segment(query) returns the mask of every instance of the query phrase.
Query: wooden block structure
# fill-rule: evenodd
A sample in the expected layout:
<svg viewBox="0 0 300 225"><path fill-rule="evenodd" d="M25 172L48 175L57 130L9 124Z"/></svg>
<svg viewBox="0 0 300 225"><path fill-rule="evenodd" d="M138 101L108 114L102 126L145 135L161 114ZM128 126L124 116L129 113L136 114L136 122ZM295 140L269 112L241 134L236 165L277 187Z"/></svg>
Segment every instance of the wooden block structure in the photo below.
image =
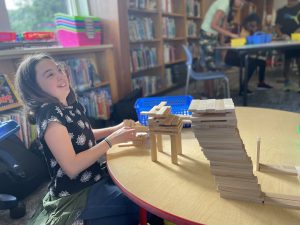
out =
<svg viewBox="0 0 300 225"><path fill-rule="evenodd" d="M148 115L148 120L150 136L151 148L151 157L152 161L157 161L157 150L161 152L163 151L162 139L162 135L169 135L171 140L171 159L172 163L177 164L178 160L177 154L182 154L181 139L181 132L183 125L182 119L178 116L171 114L171 106L166 106L166 102L161 102L159 105L155 106L148 112L141 112L141 114Z"/></svg>
<svg viewBox="0 0 300 225"><path fill-rule="evenodd" d="M122 147L128 147L132 146L137 147L146 147L147 143L147 140L149 136L148 133L148 127L142 125L138 122L136 122L132 120L124 120L123 122L125 127L129 127L135 129L137 133L136 137L132 142L126 143L122 143L117 146Z"/></svg>
<svg viewBox="0 0 300 225"><path fill-rule="evenodd" d="M193 100L189 108L192 113L191 122L192 120L192 128L205 156L210 162L211 171L215 178L216 185L221 197L226 198L240 200L245 200L263 203L263 193L256 177L253 173L253 167L251 159L247 154L237 126L237 121L234 106L232 99L224 99L220 100L210 99L208 100Z"/></svg>
<svg viewBox="0 0 300 225"><path fill-rule="evenodd" d="M190 105L189 109L192 113L191 121L194 134L197 139L204 154L209 161L212 174L215 176L216 185L221 197L229 199L241 200L276 205L289 208L300 209L300 196L294 196L266 193L262 192L261 187L256 176L253 173L253 164L250 157L248 156L238 130L237 125L237 120L234 105L232 99L222 99L220 100L211 99L207 100L193 100ZM285 167L280 167L280 171L288 173L294 173L293 169ZM264 169L268 168L257 162L256 168ZM260 142L260 138L258 141L258 151L257 158L259 161ZM278 165L276 168L269 167L270 170L278 169Z"/></svg>

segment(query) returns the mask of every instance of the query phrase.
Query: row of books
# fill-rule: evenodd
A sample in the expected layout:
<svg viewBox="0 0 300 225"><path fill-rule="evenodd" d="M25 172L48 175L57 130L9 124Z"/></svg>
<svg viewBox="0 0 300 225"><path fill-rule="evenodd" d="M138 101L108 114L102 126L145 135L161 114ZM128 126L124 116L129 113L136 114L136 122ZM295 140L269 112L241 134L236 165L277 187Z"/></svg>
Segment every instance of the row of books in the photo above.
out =
<svg viewBox="0 0 300 225"><path fill-rule="evenodd" d="M130 62L131 60L130 68L131 72L135 72L157 66L158 65L157 58L157 48L153 47L144 47L142 44L139 48L135 48L130 50Z"/></svg>
<svg viewBox="0 0 300 225"><path fill-rule="evenodd" d="M94 60L86 58L74 58L63 61L67 66L67 70L70 76L71 84L74 89L78 91L82 91L88 88L98 86L102 83L101 82L99 75L97 74Z"/></svg>
<svg viewBox="0 0 300 225"><path fill-rule="evenodd" d="M155 29L153 19L149 17L139 17L131 16L128 22L129 36L130 41L149 40L153 40L155 37Z"/></svg>
<svg viewBox="0 0 300 225"><path fill-rule="evenodd" d="M190 17L199 17L201 16L200 11L201 13L200 9L201 11L200 1L198 0L186 0L186 15Z"/></svg>
<svg viewBox="0 0 300 225"><path fill-rule="evenodd" d="M164 62L167 63L172 62L176 60L176 56L179 51L178 47L174 46L176 45L168 44L169 43L165 44L164 45Z"/></svg>
<svg viewBox="0 0 300 225"><path fill-rule="evenodd" d="M176 36L176 29L175 20L174 18L164 17L163 16L162 23L162 34L164 38L175 38Z"/></svg>
<svg viewBox="0 0 300 225"><path fill-rule="evenodd" d="M173 0L161 0L161 2L162 12L167 13L173 13Z"/></svg>
<svg viewBox="0 0 300 225"><path fill-rule="evenodd" d="M78 97L78 101L85 107L86 111L86 115L91 118L108 120L110 117L110 109L112 105L112 98L110 88L109 86L102 86L104 87L95 88L94 90L86 92L81 93Z"/></svg>
<svg viewBox="0 0 300 225"><path fill-rule="evenodd" d="M174 85L172 75L172 68L169 67L165 69L165 80L166 88L170 87Z"/></svg>
<svg viewBox="0 0 300 225"><path fill-rule="evenodd" d="M14 109L16 110L11 110L4 112L2 112L0 116L0 120L1 122L5 121L12 120L16 121L20 126L20 129L16 134L21 141L23 142L27 149L28 148L29 148L32 141L36 139L37 135L37 130L35 125L31 125L28 121L23 110L21 109Z"/></svg>
<svg viewBox="0 0 300 225"><path fill-rule="evenodd" d="M192 20L188 20L187 23L187 28L186 26L187 32L187 36L190 37L197 37L199 35L197 27L197 23L196 22Z"/></svg>
<svg viewBox="0 0 300 225"><path fill-rule="evenodd" d="M132 83L133 89L140 89L140 87L143 91L143 95L146 96L152 95L156 93L160 90L161 90L163 84L161 79L159 75L155 76L150 76L136 77L132 79Z"/></svg>
<svg viewBox="0 0 300 225"><path fill-rule="evenodd" d="M128 8L139 9L145 9L152 10L157 9L157 0L128 0Z"/></svg>

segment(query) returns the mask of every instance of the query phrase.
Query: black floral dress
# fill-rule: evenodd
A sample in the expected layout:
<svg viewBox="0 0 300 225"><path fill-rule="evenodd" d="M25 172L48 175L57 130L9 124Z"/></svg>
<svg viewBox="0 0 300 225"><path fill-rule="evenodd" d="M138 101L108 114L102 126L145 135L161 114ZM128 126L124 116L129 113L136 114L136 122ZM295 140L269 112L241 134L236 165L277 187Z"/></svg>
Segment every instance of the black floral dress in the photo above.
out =
<svg viewBox="0 0 300 225"><path fill-rule="evenodd" d="M64 197L75 193L82 190L87 187L91 186L101 179L100 168L98 161L72 179L67 176L54 157L46 143L44 137L45 132L49 123L53 122L57 122L65 126L69 134L74 150L77 154L90 148L96 144L95 140L89 120L85 115L85 110L82 105L76 102L69 106L63 106L57 103L46 104L42 105L40 109L37 113L37 119L38 137L40 144L40 146L45 156L51 179L49 186L49 194L54 197Z"/></svg>

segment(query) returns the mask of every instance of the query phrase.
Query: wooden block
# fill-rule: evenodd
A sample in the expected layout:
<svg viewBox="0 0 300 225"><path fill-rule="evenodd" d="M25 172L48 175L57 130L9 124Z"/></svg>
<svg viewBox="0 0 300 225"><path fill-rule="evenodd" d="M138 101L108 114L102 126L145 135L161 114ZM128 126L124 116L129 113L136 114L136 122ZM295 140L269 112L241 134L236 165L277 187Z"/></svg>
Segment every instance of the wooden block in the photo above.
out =
<svg viewBox="0 0 300 225"><path fill-rule="evenodd" d="M256 183L257 185L258 181L257 177L253 175L253 177L246 177L248 178L242 177L237 177L221 176L215 176L215 180L218 182L243 182Z"/></svg>
<svg viewBox="0 0 300 225"><path fill-rule="evenodd" d="M228 112L234 111L235 109L233 101L230 97L229 99L223 99L224 107L225 111Z"/></svg>
<svg viewBox="0 0 300 225"><path fill-rule="evenodd" d="M156 112L156 115L161 115L165 116L169 114L170 114L171 110L171 108L169 105L168 107L166 106L162 107Z"/></svg>
<svg viewBox="0 0 300 225"><path fill-rule="evenodd" d="M221 193L220 191L220 196L223 198L236 200L245 201L253 202L258 203L263 203L264 198L262 197L255 197L243 195L232 193L234 192L230 192L222 191Z"/></svg>
<svg viewBox="0 0 300 225"><path fill-rule="evenodd" d="M201 111L205 112L206 110L207 109L203 107L205 106L201 104L201 100L199 99L194 99L190 104L188 111L193 112L203 112Z"/></svg>
<svg viewBox="0 0 300 225"><path fill-rule="evenodd" d="M252 171L243 170L231 169L223 169L221 170L217 168L211 168L211 173L214 175L218 176L222 176L239 177L245 177L245 178L254 176L252 172Z"/></svg>
<svg viewBox="0 0 300 225"><path fill-rule="evenodd" d="M156 136L157 144L157 148L159 152L163 152L162 136L161 134L157 134Z"/></svg>
<svg viewBox="0 0 300 225"><path fill-rule="evenodd" d="M235 181L227 182L226 181L218 182L216 180L216 184L219 186L235 188L243 189L248 190L252 190L261 191L261 188L259 184L258 183L250 182L239 182Z"/></svg>
<svg viewBox="0 0 300 225"><path fill-rule="evenodd" d="M282 174L293 175L297 176L297 171L295 167L295 166L276 165L268 164L260 164L259 166L259 170L262 172L266 172L277 173Z"/></svg>
<svg viewBox="0 0 300 225"><path fill-rule="evenodd" d="M182 140L181 133L177 133L179 134L176 136L178 136L177 140L178 144L177 142L178 148L178 154L182 155Z"/></svg>
<svg viewBox="0 0 300 225"><path fill-rule="evenodd" d="M234 194L247 196L248 197L252 197L250 198L254 197L254 198L258 197L262 197L263 195L261 191L262 190L257 189L255 190L251 190L236 188L232 187L218 186L218 189L221 193L222 191L229 192L233 192Z"/></svg>
<svg viewBox="0 0 300 225"><path fill-rule="evenodd" d="M131 127L129 128L135 127L135 121L126 119L124 120L123 121L125 127Z"/></svg>
<svg viewBox="0 0 300 225"><path fill-rule="evenodd" d="M156 162L157 160L157 151L156 142L156 138L155 134L150 134L151 151L151 157L152 161Z"/></svg>
<svg viewBox="0 0 300 225"><path fill-rule="evenodd" d="M295 209L300 209L300 203L299 196L290 196L286 195L284 198L283 195L279 195L273 194L265 193L264 200L264 204L276 205L278 206Z"/></svg>
<svg viewBox="0 0 300 225"><path fill-rule="evenodd" d="M256 171L259 171L260 169L259 161L260 159L260 146L261 140L262 139L258 138L257 143L257 148L256 163Z"/></svg>
<svg viewBox="0 0 300 225"><path fill-rule="evenodd" d="M210 166L227 166L233 168L238 168L236 169L243 168L247 168L252 170L253 168L252 164L246 163L248 164L243 163L233 162L222 162L214 161L210 161Z"/></svg>
<svg viewBox="0 0 300 225"><path fill-rule="evenodd" d="M173 164L177 164L178 163L177 154L178 156L177 145L176 135L171 135L171 159Z"/></svg>
<svg viewBox="0 0 300 225"><path fill-rule="evenodd" d="M156 108L159 110L161 108L167 104L167 102L165 101L161 101L163 102L160 102L159 106L158 104Z"/></svg>

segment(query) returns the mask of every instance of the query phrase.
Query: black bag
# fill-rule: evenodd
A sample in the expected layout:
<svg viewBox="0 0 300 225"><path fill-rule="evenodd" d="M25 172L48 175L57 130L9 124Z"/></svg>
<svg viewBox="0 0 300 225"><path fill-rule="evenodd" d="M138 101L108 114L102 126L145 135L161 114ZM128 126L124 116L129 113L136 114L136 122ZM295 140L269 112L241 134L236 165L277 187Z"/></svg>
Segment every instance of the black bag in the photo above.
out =
<svg viewBox="0 0 300 225"><path fill-rule="evenodd" d="M49 177L48 171L46 166L42 159L26 148L23 143L14 133L5 138L4 140L0 141L0 194L10 194L16 196L19 200L25 197L34 191L42 182L46 181Z"/></svg>

